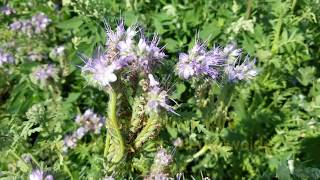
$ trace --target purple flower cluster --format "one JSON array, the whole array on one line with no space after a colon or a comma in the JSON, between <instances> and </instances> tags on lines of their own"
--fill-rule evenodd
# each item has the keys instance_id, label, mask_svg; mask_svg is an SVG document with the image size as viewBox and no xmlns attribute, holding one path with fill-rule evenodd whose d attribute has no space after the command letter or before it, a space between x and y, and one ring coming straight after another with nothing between
<instances>
[{"instance_id":1,"label":"purple flower cluster","mask_svg":"<svg viewBox=\"0 0 320 180\"><path fill-rule=\"evenodd\" d=\"M166 173L166 170L171 163L172 163L173 159L172 155L168 153L165 149L161 148L156 154L154 158L154 162L151 168L151 170L150 174L144 179L149 180L153 179L160 180L165 180L169 179L169 175L170 174Z\"/></svg>"},{"instance_id":2,"label":"purple flower cluster","mask_svg":"<svg viewBox=\"0 0 320 180\"><path fill-rule=\"evenodd\" d=\"M156 80L155 79L152 74L149 74L148 76L149 80L148 97L147 107L147 111L152 112L158 112L162 109L161 108L167 109L166 110L176 114L174 111L172 106L168 105L168 103L167 103L169 98L168 97L167 91L161 89L159 85L159 82Z\"/></svg>"},{"instance_id":3,"label":"purple flower cluster","mask_svg":"<svg viewBox=\"0 0 320 180\"><path fill-rule=\"evenodd\" d=\"M1 68L4 64L8 64L13 63L15 62L15 58L10 54L5 52L1 49L0 50L0 66Z\"/></svg>"},{"instance_id":4,"label":"purple flower cluster","mask_svg":"<svg viewBox=\"0 0 320 180\"><path fill-rule=\"evenodd\" d=\"M232 65L228 65L225 69L226 75L227 73L228 79L232 82L237 82L243 80L249 80L255 77L257 74L258 73L255 67L254 68L255 61L250 61L250 59L247 55L242 63L240 62L239 64L237 61Z\"/></svg>"},{"instance_id":5,"label":"purple flower cluster","mask_svg":"<svg viewBox=\"0 0 320 180\"><path fill-rule=\"evenodd\" d=\"M36 80L37 81L43 82L47 81L51 79L56 80L58 76L58 70L54 65L50 64L46 64L36 67L32 73L32 79Z\"/></svg>"},{"instance_id":6,"label":"purple flower cluster","mask_svg":"<svg viewBox=\"0 0 320 180\"><path fill-rule=\"evenodd\" d=\"M91 110L89 109L85 111L86 112L82 115L78 115L75 120L75 121L80 127L74 132L70 135L67 135L64 139L64 148L65 152L68 148L75 148L78 140L82 139L82 137L86 134L90 132L92 132L96 134L99 134L105 122L105 118L98 115Z\"/></svg>"},{"instance_id":7,"label":"purple flower cluster","mask_svg":"<svg viewBox=\"0 0 320 180\"><path fill-rule=\"evenodd\" d=\"M51 19L48 18L45 14L41 12L34 16L30 19L26 20L20 20L16 21L9 25L10 29L15 31L19 31L24 33L30 36L34 33L38 34L44 31L45 31L46 27L51 23Z\"/></svg>"},{"instance_id":8,"label":"purple flower cluster","mask_svg":"<svg viewBox=\"0 0 320 180\"><path fill-rule=\"evenodd\" d=\"M9 7L10 6L4 5L6 6L2 6L0 9L0 12L3 14L7 16L11 16L9 15L14 14L16 13L14 9Z\"/></svg>"},{"instance_id":9,"label":"purple flower cluster","mask_svg":"<svg viewBox=\"0 0 320 180\"><path fill-rule=\"evenodd\" d=\"M32 171L29 176L29 180L52 180L54 179L52 175L46 173L41 170L37 169L36 169L32 170Z\"/></svg>"},{"instance_id":10,"label":"purple flower cluster","mask_svg":"<svg viewBox=\"0 0 320 180\"><path fill-rule=\"evenodd\" d=\"M40 33L44 31L45 31L46 27L51 23L51 19L50 19L43 13L41 12L36 15L32 17L31 21L34 27L35 34L36 33Z\"/></svg>"},{"instance_id":11,"label":"purple flower cluster","mask_svg":"<svg viewBox=\"0 0 320 180\"><path fill-rule=\"evenodd\" d=\"M149 42L142 33L137 38L137 28L133 26L125 29L123 20L118 25L114 32L107 24L106 32L107 36L106 51L101 50L104 48L99 47L94 54L93 58L82 57L86 64L82 68L83 75L85 76L90 84L95 85L99 87L103 87L108 86L113 82L117 81L117 72L124 69L125 67L129 67L130 71L134 71L143 72L146 74L150 73L154 66L164 58L165 54L163 53L163 49L158 47L159 42L159 38L156 36ZM140 39L137 42L136 39Z\"/></svg>"},{"instance_id":12,"label":"purple flower cluster","mask_svg":"<svg viewBox=\"0 0 320 180\"><path fill-rule=\"evenodd\" d=\"M92 131L93 132L97 134L99 134L101 129L101 127L103 127L105 120L105 118L103 117L101 117L92 111L93 110L87 109L83 115L78 115L75 120L76 123L84 128L86 132Z\"/></svg>"},{"instance_id":13,"label":"purple flower cluster","mask_svg":"<svg viewBox=\"0 0 320 180\"><path fill-rule=\"evenodd\" d=\"M172 155L168 153L165 149L161 148L157 153L155 156L154 163L158 165L159 166L167 166L173 161L172 156Z\"/></svg>"},{"instance_id":14,"label":"purple flower cluster","mask_svg":"<svg viewBox=\"0 0 320 180\"><path fill-rule=\"evenodd\" d=\"M197 40L194 46L188 53L180 53L179 57L179 61L176 67L179 76L185 79L204 77L208 77L215 80L226 75L230 81L235 82L241 80L251 79L252 77L256 76L257 72L254 66L254 62L250 62L250 58L248 56L245 58L244 63L241 63L242 51L241 49L237 49L235 44L231 43L224 48L220 47L214 47L208 51L206 46L198 41Z\"/></svg>"}]
</instances>

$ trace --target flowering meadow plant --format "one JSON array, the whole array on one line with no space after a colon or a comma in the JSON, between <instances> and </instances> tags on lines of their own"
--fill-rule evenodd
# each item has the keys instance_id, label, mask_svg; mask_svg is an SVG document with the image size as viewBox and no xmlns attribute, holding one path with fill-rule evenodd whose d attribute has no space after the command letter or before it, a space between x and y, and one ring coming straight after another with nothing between
<instances>
[{"instance_id":1,"label":"flowering meadow plant","mask_svg":"<svg viewBox=\"0 0 320 180\"><path fill-rule=\"evenodd\" d=\"M320 179L320 160L317 154L320 134L319 117L320 93L318 65L319 53L319 3L310 0L284 1L268 0L264 2L234 0L225 2L200 0L196 1L106 1L102 0L48 1L11 0L0 2L0 151L0 179L20 179L41 180L64 179L143 179L147 180L224 179Z\"/></svg>"}]
</instances>

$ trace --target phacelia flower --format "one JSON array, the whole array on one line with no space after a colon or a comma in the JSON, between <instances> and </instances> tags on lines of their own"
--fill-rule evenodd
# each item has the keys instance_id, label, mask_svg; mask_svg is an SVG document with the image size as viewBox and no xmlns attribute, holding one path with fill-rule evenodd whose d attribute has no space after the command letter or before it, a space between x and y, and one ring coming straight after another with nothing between
<instances>
[{"instance_id":1,"label":"phacelia flower","mask_svg":"<svg viewBox=\"0 0 320 180\"><path fill-rule=\"evenodd\" d=\"M86 77L88 82L94 86L103 87L109 86L110 84L111 83L116 81L117 79L117 75L116 77L115 71L120 69L122 68L122 64L117 61L112 62L108 62L108 59L107 59L105 54L103 53L101 49L99 51L99 48L93 58L89 58L83 57L83 59L86 63L82 68L82 74Z\"/></svg>"},{"instance_id":2,"label":"phacelia flower","mask_svg":"<svg viewBox=\"0 0 320 180\"><path fill-rule=\"evenodd\" d=\"M83 115L78 115L75 120L75 122L83 128L85 129L79 130L85 133L91 131L97 134L100 133L101 127L103 127L103 126L105 122L105 118L98 115L91 110L89 108L88 111L87 109Z\"/></svg>"},{"instance_id":3,"label":"phacelia flower","mask_svg":"<svg viewBox=\"0 0 320 180\"><path fill-rule=\"evenodd\" d=\"M144 37L140 37L138 43L134 42L131 37L127 38L123 41L119 42L119 46L120 56L121 59L126 59L132 66L132 70L141 71L143 71L147 73L150 73L153 67L161 61L165 56L164 51L163 53L163 48L158 47L159 41L160 39L155 35L152 40L153 41L148 42L148 40Z\"/></svg>"},{"instance_id":4,"label":"phacelia flower","mask_svg":"<svg viewBox=\"0 0 320 180\"><path fill-rule=\"evenodd\" d=\"M162 148L156 153L154 161L156 162L154 163L160 166L167 166L171 163L173 159L172 160L172 155L168 153L165 149Z\"/></svg>"},{"instance_id":5,"label":"phacelia flower","mask_svg":"<svg viewBox=\"0 0 320 180\"><path fill-rule=\"evenodd\" d=\"M219 47L214 47L208 51L204 44L199 43L197 40L195 46L190 50L188 54L184 53L180 53L179 57L179 61L176 66L177 72L179 76L185 79L195 78L208 77L215 80L226 75L230 81L236 82L240 80L246 80L250 79L255 76L256 76L257 72L255 69L254 64L249 62L248 58L245 58L244 63L240 63L242 55L242 49L238 49L234 43L228 44L225 48Z\"/></svg>"},{"instance_id":6,"label":"phacelia flower","mask_svg":"<svg viewBox=\"0 0 320 180\"><path fill-rule=\"evenodd\" d=\"M18 29L22 31L20 32L27 34L29 36L31 36L33 32L33 26L31 21L29 20L25 20L21 21L22 25L20 29Z\"/></svg>"},{"instance_id":7,"label":"phacelia flower","mask_svg":"<svg viewBox=\"0 0 320 180\"><path fill-rule=\"evenodd\" d=\"M20 21L16 21L12 23L9 25L9 27L10 29L16 31L17 31L21 30L22 26L22 22Z\"/></svg>"},{"instance_id":8,"label":"phacelia flower","mask_svg":"<svg viewBox=\"0 0 320 180\"><path fill-rule=\"evenodd\" d=\"M15 13L15 10L6 5L4 7L3 5L0 9L0 12L7 16L11 16L10 15Z\"/></svg>"},{"instance_id":9,"label":"phacelia flower","mask_svg":"<svg viewBox=\"0 0 320 180\"><path fill-rule=\"evenodd\" d=\"M34 69L30 76L31 80L34 84L37 84L42 88L46 86L47 86L50 81L57 82L59 78L58 74L59 72L59 71L54 65L50 64L45 64L39 66Z\"/></svg>"},{"instance_id":10,"label":"phacelia flower","mask_svg":"<svg viewBox=\"0 0 320 180\"><path fill-rule=\"evenodd\" d=\"M170 164L172 163L173 159L172 155L168 153L165 149L161 148L155 155L153 165L152 164L150 175L145 179L155 179L164 180L169 178L169 174L167 173L166 172Z\"/></svg>"},{"instance_id":11,"label":"phacelia flower","mask_svg":"<svg viewBox=\"0 0 320 180\"><path fill-rule=\"evenodd\" d=\"M47 174L41 170L37 169L34 170L33 169L29 176L29 180L53 180L53 176L48 174Z\"/></svg>"},{"instance_id":12,"label":"phacelia flower","mask_svg":"<svg viewBox=\"0 0 320 180\"><path fill-rule=\"evenodd\" d=\"M30 18L32 19L23 20L19 20L12 23L9 26L10 29L15 31L19 32L19 31L28 35L29 36L30 36L34 33L38 34L44 31L45 31L46 27L51 23L51 19L49 19L44 13L40 13Z\"/></svg>"},{"instance_id":13,"label":"phacelia flower","mask_svg":"<svg viewBox=\"0 0 320 180\"><path fill-rule=\"evenodd\" d=\"M63 150L66 151L70 148L71 149L75 148L77 144L78 139L75 134L70 134L72 135L66 135L64 138L64 142L63 140L64 145Z\"/></svg>"},{"instance_id":14,"label":"phacelia flower","mask_svg":"<svg viewBox=\"0 0 320 180\"><path fill-rule=\"evenodd\" d=\"M81 127L77 129L74 134L77 139L82 139L82 138L89 130L88 129L84 127Z\"/></svg>"},{"instance_id":15,"label":"phacelia flower","mask_svg":"<svg viewBox=\"0 0 320 180\"><path fill-rule=\"evenodd\" d=\"M138 37L137 32L135 25L126 29L124 25L123 21L120 21L114 32L110 27L111 26L106 25L106 32L107 36L106 51L103 51L104 48L99 47L94 54L92 58L82 57L86 64L82 68L82 72L84 76L91 85L101 87L109 86L112 83L118 80L119 72L126 69L131 72L144 72L145 74L149 74L155 65L161 61L165 56L162 48L158 47L159 39L156 35L150 42L146 39L142 33Z\"/></svg>"},{"instance_id":16,"label":"phacelia flower","mask_svg":"<svg viewBox=\"0 0 320 180\"><path fill-rule=\"evenodd\" d=\"M177 65L177 71L179 76L185 79L188 79L194 77L204 76L208 76L212 78L213 79L217 79L219 76L219 68L223 63L225 60L223 57L221 49L218 47L208 51L207 50L206 46L198 41L197 41L193 48L190 50L188 54L184 53L180 53L179 56L179 61Z\"/></svg>"},{"instance_id":17,"label":"phacelia flower","mask_svg":"<svg viewBox=\"0 0 320 180\"><path fill-rule=\"evenodd\" d=\"M92 132L96 134L99 134L105 122L105 118L100 116L92 111L93 110L87 109L84 114L80 115L78 115L75 119L75 121L80 127L75 131L71 134L65 136L64 141L64 145L63 149L65 152L69 149L72 149L76 147L77 145L78 140L82 139L87 133Z\"/></svg>"},{"instance_id":18,"label":"phacelia flower","mask_svg":"<svg viewBox=\"0 0 320 180\"><path fill-rule=\"evenodd\" d=\"M172 177L171 179L168 173L164 173L160 172L158 173L153 173L143 179L146 180L168 180L173 179Z\"/></svg>"},{"instance_id":19,"label":"phacelia flower","mask_svg":"<svg viewBox=\"0 0 320 180\"><path fill-rule=\"evenodd\" d=\"M1 49L0 50L0 67L1 67L5 64L11 64L15 62L15 58L10 54L5 52Z\"/></svg>"},{"instance_id":20,"label":"phacelia flower","mask_svg":"<svg viewBox=\"0 0 320 180\"><path fill-rule=\"evenodd\" d=\"M250 57L247 56L244 61L245 62L239 62L235 61L234 64L227 65L225 69L225 71L230 82L237 82L243 80L249 80L255 77L258 73L255 67L254 68L255 61L250 61Z\"/></svg>"},{"instance_id":21,"label":"phacelia flower","mask_svg":"<svg viewBox=\"0 0 320 180\"><path fill-rule=\"evenodd\" d=\"M48 18L45 14L41 12L36 15L32 17L31 21L33 26L34 26L34 29L35 33L40 33L44 31L45 31L46 27L51 23L51 19Z\"/></svg>"},{"instance_id":22,"label":"phacelia flower","mask_svg":"<svg viewBox=\"0 0 320 180\"><path fill-rule=\"evenodd\" d=\"M167 109L166 110L176 114L174 111L172 106L168 105L168 102L169 98L167 92L167 91L161 89L158 81L156 81L152 74L149 74L148 76L149 80L148 97L148 101L146 105L147 107L147 111L152 112L160 112L161 108Z\"/></svg>"},{"instance_id":23,"label":"phacelia flower","mask_svg":"<svg viewBox=\"0 0 320 180\"><path fill-rule=\"evenodd\" d=\"M37 79L40 81L45 81L51 78L54 80L58 73L58 70L54 67L55 66L50 64L48 65L44 65L40 66L34 70L33 74L36 78Z\"/></svg>"}]
</instances>

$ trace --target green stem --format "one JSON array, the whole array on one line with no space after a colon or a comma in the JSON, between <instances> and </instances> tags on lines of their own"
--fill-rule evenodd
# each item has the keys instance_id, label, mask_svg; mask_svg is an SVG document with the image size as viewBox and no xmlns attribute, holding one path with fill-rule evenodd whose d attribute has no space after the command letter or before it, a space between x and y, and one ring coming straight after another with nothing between
<instances>
[{"instance_id":1,"label":"green stem","mask_svg":"<svg viewBox=\"0 0 320 180\"><path fill-rule=\"evenodd\" d=\"M246 19L249 19L252 11L253 1L251 0L247 0L247 6L246 15Z\"/></svg>"},{"instance_id":2,"label":"green stem","mask_svg":"<svg viewBox=\"0 0 320 180\"><path fill-rule=\"evenodd\" d=\"M66 171L70 178L72 180L74 179L72 174L70 170L66 164L63 164L64 170Z\"/></svg>"},{"instance_id":3,"label":"green stem","mask_svg":"<svg viewBox=\"0 0 320 180\"><path fill-rule=\"evenodd\" d=\"M280 16L277 23L275 30L275 36L273 41L271 50L272 54L276 54L278 50L278 46L281 33L282 21L282 15L280 15Z\"/></svg>"},{"instance_id":4,"label":"green stem","mask_svg":"<svg viewBox=\"0 0 320 180\"><path fill-rule=\"evenodd\" d=\"M116 116L117 95L117 94L111 87L108 91L109 95L108 114L108 122L107 124L108 132L105 147L105 149L109 150L108 149L109 143L108 136L110 136L112 131L114 136L111 136L110 139L111 142L114 142L114 140L119 144L117 144L119 147L118 152L114 153L116 154L114 158L113 159L114 162L119 162L123 157L125 150L124 140L123 139L120 128L119 123Z\"/></svg>"},{"instance_id":5,"label":"green stem","mask_svg":"<svg viewBox=\"0 0 320 180\"><path fill-rule=\"evenodd\" d=\"M292 12L294 12L296 6L297 0L293 0L291 8Z\"/></svg>"},{"instance_id":6,"label":"green stem","mask_svg":"<svg viewBox=\"0 0 320 180\"><path fill-rule=\"evenodd\" d=\"M110 146L110 135L107 134L105 144L104 155L105 159L107 157Z\"/></svg>"},{"instance_id":7,"label":"green stem","mask_svg":"<svg viewBox=\"0 0 320 180\"><path fill-rule=\"evenodd\" d=\"M207 152L208 149L209 151L209 146L208 145L204 145L200 150L189 159L185 162L189 163L193 161L193 160L201 156Z\"/></svg>"}]
</instances>

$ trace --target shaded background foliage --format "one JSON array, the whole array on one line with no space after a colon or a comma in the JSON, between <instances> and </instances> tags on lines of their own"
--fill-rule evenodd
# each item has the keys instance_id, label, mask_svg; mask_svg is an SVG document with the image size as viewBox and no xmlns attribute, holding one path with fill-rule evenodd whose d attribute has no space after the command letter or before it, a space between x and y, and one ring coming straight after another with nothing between
<instances>
[{"instance_id":1,"label":"shaded background foliage","mask_svg":"<svg viewBox=\"0 0 320 180\"><path fill-rule=\"evenodd\" d=\"M164 66L157 72L171 79L168 86L176 86L172 96L181 106L176 110L181 116L170 115L156 142L174 150L174 164L171 170L172 175L183 172L186 178L206 176L221 179L316 179L320 178L320 161L317 151L320 146L319 116L320 98L319 60L320 50L319 12L320 4L319 0L289 0L285 1L271 0L262 1L178 0L161 0L156 2L149 0L133 1L75 0L49 1L35 0L31 1L19 0L11 0L6 2L17 11L12 17L1 16L0 31L0 47L14 54L17 64L0 69L0 138L1 144L0 177L26 177L31 170L24 162L23 155L29 154L38 165L58 178L64 178L68 175L76 178L104 177L102 153L104 141L103 135L86 136L81 144L66 157L61 150L61 140L66 133L75 129L74 117L89 107L104 115L108 98L103 92L87 87L77 66L83 64L76 54L80 51L90 55L96 45L105 42L103 19L114 25L122 16L128 26L136 22L146 28L146 33L156 32L160 35L162 44L166 46L167 59ZM193 84L181 80L173 74L172 66L177 62L177 53L187 50L194 42L196 36L208 41L210 45L224 45L235 40L248 53L257 57L257 65L260 69L259 76L250 82L236 87L236 93L232 95L230 106L227 111L200 106L208 95L198 94ZM40 52L46 56L43 61L59 62L47 54L57 45L64 45L66 49L66 65L62 68L66 73L56 85L59 89L59 95L40 89L30 82L28 75L39 62L31 62L26 55L31 51ZM8 25L15 19L28 18L39 12L43 12L53 20L46 33L29 38L25 35L17 35L8 29ZM137 177L151 166L142 159L152 158L153 154L147 151L141 154L140 159L132 159L141 164L129 170L128 177ZM36 103L41 107L36 116L26 114ZM219 117L225 119L222 129L217 130L214 125ZM213 95L218 92L219 83L208 87L204 84L199 87L211 88ZM183 141L182 147L174 147L172 142L180 137ZM145 149L156 147L147 145Z\"/></svg>"}]
</instances>

